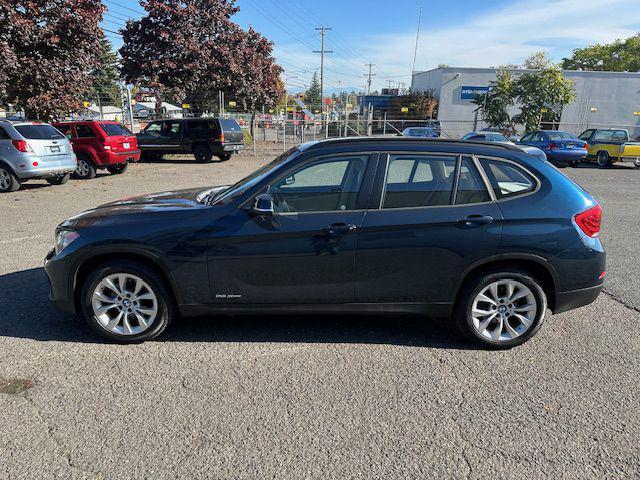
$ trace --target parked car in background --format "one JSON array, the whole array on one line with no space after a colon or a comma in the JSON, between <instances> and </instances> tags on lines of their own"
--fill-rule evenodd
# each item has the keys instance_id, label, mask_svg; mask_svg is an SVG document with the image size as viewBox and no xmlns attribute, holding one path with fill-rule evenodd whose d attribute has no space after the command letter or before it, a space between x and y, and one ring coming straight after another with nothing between
<instances>
[{"instance_id":1,"label":"parked car in background","mask_svg":"<svg viewBox=\"0 0 640 480\"><path fill-rule=\"evenodd\" d=\"M464 140L472 140L493 142L512 143L505 135L500 132L496 132L491 130L484 130L480 131L474 131L468 133L461 138Z\"/></svg>"},{"instance_id":2,"label":"parked car in background","mask_svg":"<svg viewBox=\"0 0 640 480\"><path fill-rule=\"evenodd\" d=\"M129 163L136 162L140 159L140 153L135 135L123 125L115 121L73 121L67 122L53 123L70 140L78 160L78 166L73 176L82 179L90 179L95 177L98 169L105 169L112 174L120 174L125 172Z\"/></svg>"},{"instance_id":3,"label":"parked car in background","mask_svg":"<svg viewBox=\"0 0 640 480\"><path fill-rule=\"evenodd\" d=\"M235 119L219 118L188 118L184 119L159 120L151 122L137 135L138 144L145 159L159 159L165 154L189 153L194 155L197 162L209 162L215 154L222 161L228 160L233 153L237 153L245 148L243 130Z\"/></svg>"},{"instance_id":4,"label":"parked car in background","mask_svg":"<svg viewBox=\"0 0 640 480\"><path fill-rule=\"evenodd\" d=\"M600 167L608 167L617 162L626 162L633 163L636 167L640 168L640 142L632 140L627 130L623 129L587 129L578 138L588 143L588 159L595 159Z\"/></svg>"},{"instance_id":5,"label":"parked car in background","mask_svg":"<svg viewBox=\"0 0 640 480\"><path fill-rule=\"evenodd\" d=\"M325 140L295 147L234 185L151 194L103 205L70 218L57 228L55 249L46 256L45 269L51 282L53 303L65 312L81 314L96 331L111 340L124 343L145 341L160 334L174 317L212 314L309 312L330 314L402 312L442 317L451 316L467 337L491 348L508 348L524 342L538 332L548 308L557 314L593 302L603 287L606 255L599 239L601 208L589 194L548 163L511 144L393 137Z\"/></svg>"},{"instance_id":6,"label":"parked car in background","mask_svg":"<svg viewBox=\"0 0 640 480\"><path fill-rule=\"evenodd\" d=\"M75 156L68 140L64 135L50 124L31 122L18 122L0 121L0 192L9 192L18 190L22 182L31 179L44 179L52 185L58 185L66 183L77 165Z\"/></svg>"},{"instance_id":7,"label":"parked car in background","mask_svg":"<svg viewBox=\"0 0 640 480\"><path fill-rule=\"evenodd\" d=\"M439 137L439 133L435 128L431 127L408 127L402 131L401 136L413 137L428 138L435 138Z\"/></svg>"},{"instance_id":8,"label":"parked car in background","mask_svg":"<svg viewBox=\"0 0 640 480\"><path fill-rule=\"evenodd\" d=\"M574 135L568 132L552 130L541 130L524 133L518 144L526 145L538 148L545 152L547 158L551 163L565 165L570 165L574 167L587 158L587 145L585 141L579 139Z\"/></svg>"}]
</instances>

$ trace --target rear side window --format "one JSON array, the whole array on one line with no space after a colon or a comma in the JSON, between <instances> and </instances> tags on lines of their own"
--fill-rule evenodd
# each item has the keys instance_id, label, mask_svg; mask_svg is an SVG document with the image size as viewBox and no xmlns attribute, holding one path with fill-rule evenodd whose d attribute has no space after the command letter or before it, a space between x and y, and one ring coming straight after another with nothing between
<instances>
[{"instance_id":1,"label":"rear side window","mask_svg":"<svg viewBox=\"0 0 640 480\"><path fill-rule=\"evenodd\" d=\"M237 121L232 119L219 119L223 131L241 131L241 128Z\"/></svg>"},{"instance_id":2,"label":"rear side window","mask_svg":"<svg viewBox=\"0 0 640 480\"><path fill-rule=\"evenodd\" d=\"M624 141L628 140L628 133L624 130L600 130L595 133L594 137L594 141Z\"/></svg>"},{"instance_id":3,"label":"rear side window","mask_svg":"<svg viewBox=\"0 0 640 480\"><path fill-rule=\"evenodd\" d=\"M65 138L63 134L52 126L44 124L42 125L18 125L13 127L25 138L28 139L44 139L44 140Z\"/></svg>"},{"instance_id":4,"label":"rear side window","mask_svg":"<svg viewBox=\"0 0 640 480\"><path fill-rule=\"evenodd\" d=\"M76 136L79 138L91 138L96 136L90 126L86 125L76 125L75 128L76 132Z\"/></svg>"},{"instance_id":5,"label":"rear side window","mask_svg":"<svg viewBox=\"0 0 640 480\"><path fill-rule=\"evenodd\" d=\"M107 136L131 136L134 134L124 126L120 124L101 123L100 126Z\"/></svg>"},{"instance_id":6,"label":"rear side window","mask_svg":"<svg viewBox=\"0 0 640 480\"><path fill-rule=\"evenodd\" d=\"M530 175L520 168L513 164L501 161L486 159L481 159L482 165L488 177L497 198L501 199L524 194L533 191L536 186L536 182Z\"/></svg>"},{"instance_id":7,"label":"rear side window","mask_svg":"<svg viewBox=\"0 0 640 480\"><path fill-rule=\"evenodd\" d=\"M11 138L4 129L5 128L0 127L0 140L4 140L11 139Z\"/></svg>"},{"instance_id":8,"label":"rear side window","mask_svg":"<svg viewBox=\"0 0 640 480\"><path fill-rule=\"evenodd\" d=\"M398 208L450 205L455 175L456 157L447 157L416 155L391 155L389 161L382 205L383 209Z\"/></svg>"},{"instance_id":9,"label":"rear side window","mask_svg":"<svg viewBox=\"0 0 640 480\"><path fill-rule=\"evenodd\" d=\"M216 120L201 120L199 121L191 121L187 123L188 129L192 137L204 138L218 134L218 125Z\"/></svg>"},{"instance_id":10,"label":"rear side window","mask_svg":"<svg viewBox=\"0 0 640 480\"><path fill-rule=\"evenodd\" d=\"M467 158L463 158L460 167L460 171L455 199L455 205L479 203L490 201L490 196L480 175L471 159Z\"/></svg>"}]
</instances>

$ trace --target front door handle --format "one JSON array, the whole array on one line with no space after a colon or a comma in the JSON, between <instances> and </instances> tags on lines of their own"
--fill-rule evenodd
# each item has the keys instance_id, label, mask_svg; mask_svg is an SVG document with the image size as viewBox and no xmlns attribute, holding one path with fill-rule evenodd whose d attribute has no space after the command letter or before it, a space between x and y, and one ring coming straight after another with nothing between
<instances>
[{"instance_id":1,"label":"front door handle","mask_svg":"<svg viewBox=\"0 0 640 480\"><path fill-rule=\"evenodd\" d=\"M338 233L343 233L352 232L357 230L357 226L353 224L341 223L334 223L322 229L323 232L332 235Z\"/></svg>"},{"instance_id":2,"label":"front door handle","mask_svg":"<svg viewBox=\"0 0 640 480\"><path fill-rule=\"evenodd\" d=\"M494 219L493 217L485 215L469 215L461 219L460 219L458 223L469 226L478 225L486 225L492 223Z\"/></svg>"}]
</instances>

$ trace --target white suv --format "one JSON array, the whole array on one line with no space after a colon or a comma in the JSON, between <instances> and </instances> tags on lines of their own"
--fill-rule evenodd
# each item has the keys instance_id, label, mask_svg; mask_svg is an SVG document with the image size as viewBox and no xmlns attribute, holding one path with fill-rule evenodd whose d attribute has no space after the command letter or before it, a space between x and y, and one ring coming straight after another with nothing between
<instances>
[{"instance_id":1,"label":"white suv","mask_svg":"<svg viewBox=\"0 0 640 480\"><path fill-rule=\"evenodd\" d=\"M77 168L77 161L69 141L63 134L49 124L33 122L10 122L5 120L0 122L0 193L17 191L24 180L40 178L45 179L52 185L59 185L67 182L71 173Z\"/></svg>"}]
</instances>

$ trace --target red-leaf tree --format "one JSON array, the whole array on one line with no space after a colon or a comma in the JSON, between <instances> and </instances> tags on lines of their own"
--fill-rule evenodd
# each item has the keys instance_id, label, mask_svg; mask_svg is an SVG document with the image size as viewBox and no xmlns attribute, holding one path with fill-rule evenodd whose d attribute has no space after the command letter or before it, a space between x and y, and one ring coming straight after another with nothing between
<instances>
[{"instance_id":1,"label":"red-leaf tree","mask_svg":"<svg viewBox=\"0 0 640 480\"><path fill-rule=\"evenodd\" d=\"M227 54L228 46L223 40L236 27L229 18L239 10L235 5L235 0L144 0L139 3L147 11L147 15L138 20L128 22L122 33L124 45L120 50L122 70L122 74L127 82L138 84L152 90L156 98L156 111L159 112L163 95L169 90L182 98L189 92L197 89L203 71L209 71L208 65L221 63Z\"/></svg>"},{"instance_id":2,"label":"red-leaf tree","mask_svg":"<svg viewBox=\"0 0 640 480\"><path fill-rule=\"evenodd\" d=\"M79 109L81 99L91 85L90 72L98 65L99 40L101 33L99 25L105 8L100 0L0 0L0 94L5 102L14 104L17 109L23 109L28 118L46 120L63 117L67 112Z\"/></svg>"}]
</instances>

